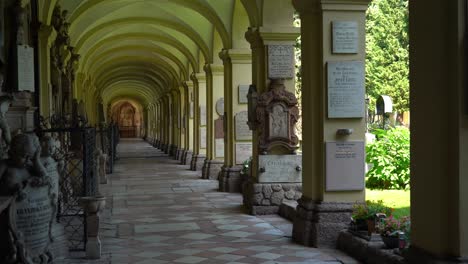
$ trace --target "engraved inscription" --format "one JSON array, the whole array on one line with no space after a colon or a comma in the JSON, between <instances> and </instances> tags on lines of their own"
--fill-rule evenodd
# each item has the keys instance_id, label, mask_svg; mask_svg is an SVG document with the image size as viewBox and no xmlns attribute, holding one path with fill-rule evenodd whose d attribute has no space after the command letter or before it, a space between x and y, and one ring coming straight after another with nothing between
<instances>
[{"instance_id":1,"label":"engraved inscription","mask_svg":"<svg viewBox=\"0 0 468 264\"><path fill-rule=\"evenodd\" d=\"M259 168L263 168L265 172L259 172L259 182L302 182L302 175L301 171L302 163L302 155L259 155Z\"/></svg>"},{"instance_id":2,"label":"engraved inscription","mask_svg":"<svg viewBox=\"0 0 468 264\"><path fill-rule=\"evenodd\" d=\"M249 85L239 85L238 88L238 103L241 104L247 104L248 102L248 97L247 97L249 90Z\"/></svg>"},{"instance_id":3,"label":"engraved inscription","mask_svg":"<svg viewBox=\"0 0 468 264\"><path fill-rule=\"evenodd\" d=\"M17 50L17 55L18 67L17 65L18 73L18 91L29 91L34 92L35 83L34 68L34 49L28 46L24 46L20 45Z\"/></svg>"},{"instance_id":4,"label":"engraved inscription","mask_svg":"<svg viewBox=\"0 0 468 264\"><path fill-rule=\"evenodd\" d=\"M332 23L333 39L333 53L340 53L344 54L348 53L353 54L358 53L358 23L355 21L335 21Z\"/></svg>"},{"instance_id":5,"label":"engraved inscription","mask_svg":"<svg viewBox=\"0 0 468 264\"><path fill-rule=\"evenodd\" d=\"M224 158L224 138L219 138L221 139L215 139L215 156L219 158Z\"/></svg>"},{"instance_id":6,"label":"engraved inscription","mask_svg":"<svg viewBox=\"0 0 468 264\"><path fill-rule=\"evenodd\" d=\"M247 125L248 119L248 112L246 111L241 111L235 115L235 132L236 140L252 140L252 131L250 131L248 124Z\"/></svg>"},{"instance_id":7,"label":"engraved inscription","mask_svg":"<svg viewBox=\"0 0 468 264\"><path fill-rule=\"evenodd\" d=\"M270 79L287 78L294 78L294 49L292 45L268 45L268 76Z\"/></svg>"},{"instance_id":8,"label":"engraved inscription","mask_svg":"<svg viewBox=\"0 0 468 264\"><path fill-rule=\"evenodd\" d=\"M328 118L360 118L364 117L364 94L365 90L364 83L364 63L360 61L349 61L345 62L328 62Z\"/></svg>"},{"instance_id":9,"label":"engraved inscription","mask_svg":"<svg viewBox=\"0 0 468 264\"><path fill-rule=\"evenodd\" d=\"M364 160L364 141L357 141L353 142L326 142L326 191L333 191L364 190L364 178L365 173L364 169L365 165Z\"/></svg>"}]
</instances>

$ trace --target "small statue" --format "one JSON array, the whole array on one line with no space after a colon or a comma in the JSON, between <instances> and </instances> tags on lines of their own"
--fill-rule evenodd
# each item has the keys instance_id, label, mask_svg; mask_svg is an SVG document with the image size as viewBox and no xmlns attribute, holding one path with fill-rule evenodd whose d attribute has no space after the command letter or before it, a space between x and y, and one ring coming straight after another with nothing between
<instances>
[{"instance_id":1,"label":"small statue","mask_svg":"<svg viewBox=\"0 0 468 264\"><path fill-rule=\"evenodd\" d=\"M23 189L28 182L35 186L42 186L48 184L48 180L44 178L47 174L40 160L41 148L38 139L35 135L19 134L12 138L9 154L9 158L0 161L0 195L13 195L18 194L18 200L22 200L25 196Z\"/></svg>"},{"instance_id":2,"label":"small statue","mask_svg":"<svg viewBox=\"0 0 468 264\"><path fill-rule=\"evenodd\" d=\"M56 151L56 144L55 139L49 136L45 136L41 138L41 155L40 159L43 166L46 172L51 184L51 191L53 204L56 208L58 202L59 186L59 181L60 175L64 167L62 162L57 162L53 157ZM54 210L54 217L56 213Z\"/></svg>"},{"instance_id":3,"label":"small statue","mask_svg":"<svg viewBox=\"0 0 468 264\"><path fill-rule=\"evenodd\" d=\"M11 135L10 128L6 119L6 112L8 111L10 104L13 100L14 99L10 96L0 96L0 131L1 129L0 136L0 159L2 159L6 158L8 150L11 140Z\"/></svg>"}]
</instances>

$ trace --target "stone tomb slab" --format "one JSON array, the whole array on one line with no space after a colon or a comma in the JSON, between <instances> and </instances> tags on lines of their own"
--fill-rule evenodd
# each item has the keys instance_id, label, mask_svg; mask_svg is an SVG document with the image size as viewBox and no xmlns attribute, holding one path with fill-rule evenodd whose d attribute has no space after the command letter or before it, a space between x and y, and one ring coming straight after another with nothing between
<instances>
[{"instance_id":1,"label":"stone tomb slab","mask_svg":"<svg viewBox=\"0 0 468 264\"><path fill-rule=\"evenodd\" d=\"M295 183L302 182L302 155L259 155L259 168L264 168L265 172L259 172L259 183L270 183L275 182L280 183Z\"/></svg>"},{"instance_id":2,"label":"stone tomb slab","mask_svg":"<svg viewBox=\"0 0 468 264\"><path fill-rule=\"evenodd\" d=\"M252 156L252 143L237 143L235 144L236 150L236 164L241 164Z\"/></svg>"},{"instance_id":3,"label":"stone tomb slab","mask_svg":"<svg viewBox=\"0 0 468 264\"><path fill-rule=\"evenodd\" d=\"M221 98L217 100L215 108L217 113L219 116L223 116L224 114L224 98Z\"/></svg>"},{"instance_id":4,"label":"stone tomb slab","mask_svg":"<svg viewBox=\"0 0 468 264\"><path fill-rule=\"evenodd\" d=\"M215 156L219 158L224 158L224 138L219 138L215 139Z\"/></svg>"},{"instance_id":5,"label":"stone tomb slab","mask_svg":"<svg viewBox=\"0 0 468 264\"><path fill-rule=\"evenodd\" d=\"M207 131L206 127L200 127L200 148L201 148L205 149L207 146L207 140L206 142L207 136Z\"/></svg>"},{"instance_id":6,"label":"stone tomb slab","mask_svg":"<svg viewBox=\"0 0 468 264\"><path fill-rule=\"evenodd\" d=\"M200 126L206 126L207 122L207 118L206 107L204 106L200 106Z\"/></svg>"},{"instance_id":7,"label":"stone tomb slab","mask_svg":"<svg viewBox=\"0 0 468 264\"><path fill-rule=\"evenodd\" d=\"M241 111L235 115L235 132L236 140L252 140L252 131L250 131L248 124L247 125L248 119L248 112L246 111Z\"/></svg>"},{"instance_id":8,"label":"stone tomb slab","mask_svg":"<svg viewBox=\"0 0 468 264\"><path fill-rule=\"evenodd\" d=\"M293 45L268 45L268 77L272 79L279 78L293 78L295 69L294 68L294 49Z\"/></svg>"},{"instance_id":9,"label":"stone tomb slab","mask_svg":"<svg viewBox=\"0 0 468 264\"><path fill-rule=\"evenodd\" d=\"M358 53L359 41L358 42L359 37L358 32L358 25L357 21L332 21L333 43L333 53L338 54L354 54Z\"/></svg>"},{"instance_id":10,"label":"stone tomb slab","mask_svg":"<svg viewBox=\"0 0 468 264\"><path fill-rule=\"evenodd\" d=\"M214 121L215 127L215 138L217 139L224 138L224 120L223 116L221 116L216 120Z\"/></svg>"}]
</instances>

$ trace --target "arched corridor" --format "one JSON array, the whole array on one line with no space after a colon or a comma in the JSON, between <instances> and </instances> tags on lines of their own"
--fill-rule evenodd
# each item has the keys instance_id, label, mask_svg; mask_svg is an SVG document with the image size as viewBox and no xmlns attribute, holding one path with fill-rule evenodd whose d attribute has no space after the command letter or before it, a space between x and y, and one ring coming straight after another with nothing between
<instances>
[{"instance_id":1,"label":"arched corridor","mask_svg":"<svg viewBox=\"0 0 468 264\"><path fill-rule=\"evenodd\" d=\"M295 244L291 240L292 223L276 215L260 216L252 216L244 213L241 208L242 195L218 192L218 181L200 179L200 172L189 171L189 166L180 164L142 140L136 139L122 139L118 149L120 158L107 185L101 185L109 203L102 229L103 258L111 259L112 264L126 263L139 264L174 263L323 263L355 263L351 258L336 250L313 249Z\"/></svg>"}]
</instances>

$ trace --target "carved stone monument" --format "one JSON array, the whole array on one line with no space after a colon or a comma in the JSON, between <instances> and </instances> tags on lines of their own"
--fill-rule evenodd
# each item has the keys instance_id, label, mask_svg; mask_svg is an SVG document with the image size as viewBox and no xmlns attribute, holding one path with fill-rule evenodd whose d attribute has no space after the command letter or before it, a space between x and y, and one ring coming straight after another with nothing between
<instances>
[{"instance_id":1,"label":"carved stone monument","mask_svg":"<svg viewBox=\"0 0 468 264\"><path fill-rule=\"evenodd\" d=\"M246 111L241 111L235 115L235 134L236 140L240 141L243 140L252 140L252 133L249 128L248 125L248 112Z\"/></svg>"},{"instance_id":2,"label":"carved stone monument","mask_svg":"<svg viewBox=\"0 0 468 264\"><path fill-rule=\"evenodd\" d=\"M24 263L28 264L39 263L47 263L52 262L52 254L50 253L49 246L52 240L51 231L51 227L55 210L55 201L54 192L50 178L40 159L41 149L39 141L35 135L19 134L12 139L11 146L9 153L9 159L0 161L0 196L14 196L16 200L10 207L8 223L1 223L2 233L7 229L8 237L2 237L1 244L6 246L9 251L0 253L0 263Z\"/></svg>"}]
</instances>

